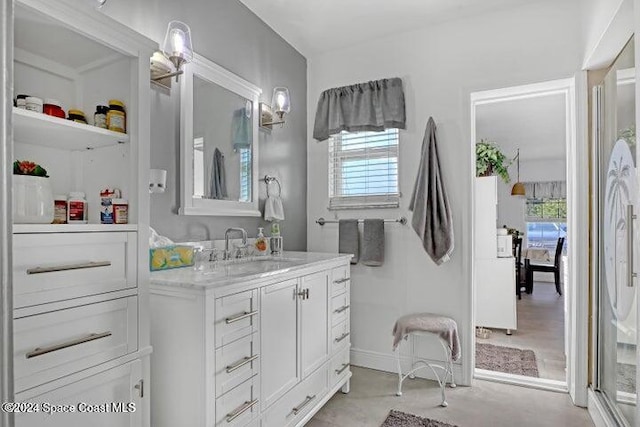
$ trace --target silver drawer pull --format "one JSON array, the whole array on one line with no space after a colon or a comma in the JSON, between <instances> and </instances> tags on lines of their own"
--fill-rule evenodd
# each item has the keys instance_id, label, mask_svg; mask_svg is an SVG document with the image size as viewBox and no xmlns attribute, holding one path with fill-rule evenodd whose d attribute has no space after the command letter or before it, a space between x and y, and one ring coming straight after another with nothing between
<instances>
[{"instance_id":1,"label":"silver drawer pull","mask_svg":"<svg viewBox=\"0 0 640 427\"><path fill-rule=\"evenodd\" d=\"M350 364L348 363L345 364L344 363L340 369L336 369L335 372L337 375L341 375L345 370L349 368Z\"/></svg>"},{"instance_id":2,"label":"silver drawer pull","mask_svg":"<svg viewBox=\"0 0 640 427\"><path fill-rule=\"evenodd\" d=\"M73 264L53 266L51 267L36 267L25 270L28 275L64 271L73 270L86 269L111 266L112 265L110 261L99 261L97 262L88 262Z\"/></svg>"},{"instance_id":3,"label":"silver drawer pull","mask_svg":"<svg viewBox=\"0 0 640 427\"><path fill-rule=\"evenodd\" d=\"M339 337L335 339L335 342L340 342L349 336L350 334L351 333L347 332L345 333L344 333Z\"/></svg>"},{"instance_id":4,"label":"silver drawer pull","mask_svg":"<svg viewBox=\"0 0 640 427\"><path fill-rule=\"evenodd\" d=\"M341 313L349 309L350 305L346 305L334 310L334 313Z\"/></svg>"},{"instance_id":5,"label":"silver drawer pull","mask_svg":"<svg viewBox=\"0 0 640 427\"><path fill-rule=\"evenodd\" d=\"M226 418L227 423L231 422L237 418L245 412L250 409L258 403L258 399L255 399L251 401L247 401L239 407L227 415Z\"/></svg>"},{"instance_id":6,"label":"silver drawer pull","mask_svg":"<svg viewBox=\"0 0 640 427\"><path fill-rule=\"evenodd\" d=\"M226 367L226 371L227 373L231 373L235 371L245 365L252 362L259 358L259 355L255 355L250 357L245 357L241 360L235 363Z\"/></svg>"},{"instance_id":7,"label":"silver drawer pull","mask_svg":"<svg viewBox=\"0 0 640 427\"><path fill-rule=\"evenodd\" d=\"M86 336L82 338L77 339L60 344L54 345L49 347L37 348L30 352L26 354L26 358L28 359L46 354L82 344L111 336L112 332L108 331L101 333L93 333Z\"/></svg>"},{"instance_id":8,"label":"silver drawer pull","mask_svg":"<svg viewBox=\"0 0 640 427\"><path fill-rule=\"evenodd\" d=\"M339 284L344 283L350 280L349 276L344 278L336 280L334 280L333 284Z\"/></svg>"},{"instance_id":9,"label":"silver drawer pull","mask_svg":"<svg viewBox=\"0 0 640 427\"><path fill-rule=\"evenodd\" d=\"M293 414L296 415L305 407L310 403L316 398L316 395L312 395L314 396L307 396L304 402L303 402L292 409Z\"/></svg>"},{"instance_id":10,"label":"silver drawer pull","mask_svg":"<svg viewBox=\"0 0 640 427\"><path fill-rule=\"evenodd\" d=\"M248 312L244 312L240 314L230 317L226 318L225 321L228 324L230 324L253 316L259 313L258 312L257 310L253 310L255 311Z\"/></svg>"}]
</instances>

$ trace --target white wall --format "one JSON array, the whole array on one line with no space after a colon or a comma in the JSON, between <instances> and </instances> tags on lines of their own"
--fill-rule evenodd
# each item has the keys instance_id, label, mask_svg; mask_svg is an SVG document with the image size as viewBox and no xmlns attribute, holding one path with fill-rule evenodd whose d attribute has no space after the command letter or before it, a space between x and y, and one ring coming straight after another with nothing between
<instances>
[{"instance_id":1,"label":"white wall","mask_svg":"<svg viewBox=\"0 0 640 427\"><path fill-rule=\"evenodd\" d=\"M582 4L583 20L583 35L585 43L584 57L587 59L591 57L596 49L609 25L613 19L616 13L625 0L583 0Z\"/></svg>"},{"instance_id":2,"label":"white wall","mask_svg":"<svg viewBox=\"0 0 640 427\"><path fill-rule=\"evenodd\" d=\"M386 38L308 58L308 129L312 129L318 95L324 89L375 79L398 76L404 80L408 128L400 134L400 189L404 196L399 209L339 212L338 217L378 217L393 218L408 214L408 197L412 192L424 129L429 115L437 122L441 165L453 212L456 249L450 262L438 267L429 259L412 228L393 224L386 226L386 261L383 267L373 268L357 265L352 268L352 340L354 364L389 370L394 370L391 348L391 329L396 318L407 313L425 311L442 313L456 318L462 337L464 383L470 383L471 308L469 303L471 288L471 184L472 180L469 98L471 92L570 77L580 68L583 50L577 2L544 2L452 22ZM338 246L337 225L317 226L314 221L319 217L334 218L327 209L327 142L315 142L308 130L308 225L307 245L309 250L336 252ZM435 345L430 356L440 358Z\"/></svg>"}]
</instances>

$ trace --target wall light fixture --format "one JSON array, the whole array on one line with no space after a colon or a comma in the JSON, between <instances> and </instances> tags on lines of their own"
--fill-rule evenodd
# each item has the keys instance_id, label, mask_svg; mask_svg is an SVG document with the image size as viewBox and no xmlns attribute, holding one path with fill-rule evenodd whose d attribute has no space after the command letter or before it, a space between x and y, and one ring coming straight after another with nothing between
<instances>
[{"instance_id":1,"label":"wall light fixture","mask_svg":"<svg viewBox=\"0 0 640 427\"><path fill-rule=\"evenodd\" d=\"M171 77L176 77L177 83L179 75L183 73L182 66L193 60L193 49L191 37L191 32L189 26L183 22L174 20L169 22L162 49L162 51L155 52L151 59L151 80L156 83L168 89L171 89Z\"/></svg>"}]
</instances>

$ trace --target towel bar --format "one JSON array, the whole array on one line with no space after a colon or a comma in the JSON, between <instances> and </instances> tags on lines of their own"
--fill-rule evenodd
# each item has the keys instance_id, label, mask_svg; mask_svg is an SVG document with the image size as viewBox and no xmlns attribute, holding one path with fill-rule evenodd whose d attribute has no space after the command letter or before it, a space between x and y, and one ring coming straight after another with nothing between
<instances>
[{"instance_id":1,"label":"towel bar","mask_svg":"<svg viewBox=\"0 0 640 427\"><path fill-rule=\"evenodd\" d=\"M387 223L399 223L402 225L406 225L408 221L406 217L403 217L405 216L395 219L385 219L384 222ZM336 220L327 220L321 217L321 218L317 219L315 222L321 226L324 226L325 224L332 223L337 223L340 221ZM359 219L357 223L363 223L364 221L363 219Z\"/></svg>"}]
</instances>

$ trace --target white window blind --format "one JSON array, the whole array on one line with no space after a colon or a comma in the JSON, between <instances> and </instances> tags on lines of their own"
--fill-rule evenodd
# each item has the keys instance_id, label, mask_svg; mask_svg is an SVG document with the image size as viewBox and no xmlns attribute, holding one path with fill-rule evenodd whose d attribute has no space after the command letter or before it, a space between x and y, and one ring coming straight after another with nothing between
<instances>
[{"instance_id":1,"label":"white window blind","mask_svg":"<svg viewBox=\"0 0 640 427\"><path fill-rule=\"evenodd\" d=\"M251 193L250 186L252 179L251 175L252 171L251 148L239 148L240 160L240 196L239 201L244 202L249 202L251 198Z\"/></svg>"},{"instance_id":2,"label":"white window blind","mask_svg":"<svg viewBox=\"0 0 640 427\"><path fill-rule=\"evenodd\" d=\"M398 144L399 134L398 129L388 129L381 132L343 132L330 138L329 143L329 208L334 209L399 207L398 172Z\"/></svg>"}]
</instances>

